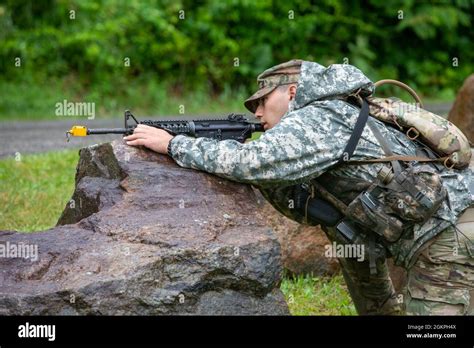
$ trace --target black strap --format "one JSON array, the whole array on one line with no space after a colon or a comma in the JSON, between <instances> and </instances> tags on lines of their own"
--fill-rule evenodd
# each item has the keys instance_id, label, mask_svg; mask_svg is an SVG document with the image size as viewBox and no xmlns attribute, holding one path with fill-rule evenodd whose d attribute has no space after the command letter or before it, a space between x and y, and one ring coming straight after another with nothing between
<instances>
[{"instance_id":1,"label":"black strap","mask_svg":"<svg viewBox=\"0 0 474 348\"><path fill-rule=\"evenodd\" d=\"M359 141L366 124L367 124L369 117L369 107L367 101L364 99L362 99L362 106L357 120L350 138L343 152L343 154L337 163L340 164L348 161L352 156ZM372 132L378 141L387 156L393 155L389 145L383 137L376 125L369 121L369 127L371 128ZM394 169L395 173L401 172L401 167L398 161L391 161L392 165Z\"/></svg>"},{"instance_id":2,"label":"black strap","mask_svg":"<svg viewBox=\"0 0 474 348\"><path fill-rule=\"evenodd\" d=\"M368 104L365 99L362 99L362 106L357 120L354 129L344 150L342 155L337 164L343 163L349 160L353 154L362 134L368 119L369 113L369 108Z\"/></svg>"}]
</instances>

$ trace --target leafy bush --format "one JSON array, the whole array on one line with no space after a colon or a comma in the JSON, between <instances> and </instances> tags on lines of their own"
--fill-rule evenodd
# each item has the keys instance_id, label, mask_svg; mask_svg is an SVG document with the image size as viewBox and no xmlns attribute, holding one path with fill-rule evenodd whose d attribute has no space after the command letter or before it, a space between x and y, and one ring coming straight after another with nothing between
<instances>
[{"instance_id":1,"label":"leafy bush","mask_svg":"<svg viewBox=\"0 0 474 348\"><path fill-rule=\"evenodd\" d=\"M39 2L24 0L7 0L0 8L0 72L5 80L20 80L31 74L38 81L48 81L50 77L65 78L71 74L77 76L85 88L100 83L115 88L114 81L122 81L137 77L151 79L167 84L173 93L179 94L199 86L217 95L230 88L254 89L256 75L269 66L295 57L319 62L325 65L347 61L359 67L373 79L393 78L405 81L426 95L446 94L446 90L456 90L472 71L474 32L471 27L474 14L474 2L467 0L438 1L430 4L411 0L376 1L370 0L365 2L328 0L314 2L310 0L293 1L251 0L206 1L176 0L150 1L128 0L47 0ZM22 68L14 67L15 57L22 58ZM127 58L131 59L129 68L124 64Z\"/></svg>"}]
</instances>

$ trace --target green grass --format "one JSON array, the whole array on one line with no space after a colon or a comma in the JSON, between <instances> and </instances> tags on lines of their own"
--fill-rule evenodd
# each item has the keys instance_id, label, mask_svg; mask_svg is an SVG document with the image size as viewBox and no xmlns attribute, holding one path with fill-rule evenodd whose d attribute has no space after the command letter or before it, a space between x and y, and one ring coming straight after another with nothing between
<instances>
[{"instance_id":1,"label":"green grass","mask_svg":"<svg viewBox=\"0 0 474 348\"><path fill-rule=\"evenodd\" d=\"M243 102L249 95L242 90L225 89L218 95L212 95L207 92L205 87L201 86L187 92L183 91L179 92L154 77L111 81L106 80L86 86L84 82L72 75L61 78L50 78L46 83L27 75L15 80L0 80L0 121L17 120L52 120L62 116L56 116L56 103L62 103L64 99L70 102L95 102L95 118L102 118L116 117L123 114L124 109L129 109L138 117L149 116L208 114L226 114L232 112L250 113L243 107ZM398 87L388 86L382 86L376 92L375 96L396 96L408 102L412 102L413 98L406 92ZM452 102L455 97L455 93L449 89L428 98L422 97L425 103L442 102Z\"/></svg>"},{"instance_id":2,"label":"green grass","mask_svg":"<svg viewBox=\"0 0 474 348\"><path fill-rule=\"evenodd\" d=\"M65 206L71 197L74 189L75 170L78 159L78 150L73 150L33 155L24 155L19 158L9 158L0 160L0 230L17 230L27 232L43 230L54 226Z\"/></svg>"},{"instance_id":3,"label":"green grass","mask_svg":"<svg viewBox=\"0 0 474 348\"><path fill-rule=\"evenodd\" d=\"M74 179L78 156L78 150L69 150L35 155L25 155L18 159L10 158L0 160L0 230L15 230L29 232L44 230L53 227L71 196L74 189ZM282 281L281 288L293 315L355 315L356 313L347 290L342 276L338 275L331 278L319 278L307 275L294 277L285 276Z\"/></svg>"},{"instance_id":4,"label":"green grass","mask_svg":"<svg viewBox=\"0 0 474 348\"><path fill-rule=\"evenodd\" d=\"M285 296L287 302L292 315L355 315L357 314L347 289L342 275L337 275L333 277L314 277L310 275L300 275L292 277L284 277L280 287Z\"/></svg>"},{"instance_id":5,"label":"green grass","mask_svg":"<svg viewBox=\"0 0 474 348\"><path fill-rule=\"evenodd\" d=\"M47 86L30 78L22 80L8 81L0 80L0 121L15 120L52 120L62 116L56 116L56 103L69 102L95 102L95 118L101 118L116 117L123 114L124 110L129 109L137 116L189 115L198 114L226 114L232 112L247 112L242 103L248 96L242 91L235 91L225 90L218 96L209 95L204 88L197 88L191 92L173 93L172 89L155 79L138 79L127 81L106 81L86 87L74 77L69 77L62 79L49 79Z\"/></svg>"}]
</instances>

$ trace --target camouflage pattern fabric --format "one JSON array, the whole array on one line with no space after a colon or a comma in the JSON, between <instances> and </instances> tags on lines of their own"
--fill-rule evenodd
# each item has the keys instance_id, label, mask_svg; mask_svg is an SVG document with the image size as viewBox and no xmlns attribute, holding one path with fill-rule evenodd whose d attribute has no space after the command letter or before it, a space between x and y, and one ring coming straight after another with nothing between
<instances>
[{"instance_id":1,"label":"camouflage pattern fabric","mask_svg":"<svg viewBox=\"0 0 474 348\"><path fill-rule=\"evenodd\" d=\"M424 143L441 156L447 156L450 160L450 164L459 169L465 168L469 165L471 157L471 150L469 142L466 136L453 124L447 120L439 116L421 108L416 105L405 103L395 98L379 98L369 97L368 99L370 114L374 116L378 119L407 129L410 137L418 137L417 132Z\"/></svg>"},{"instance_id":2,"label":"camouflage pattern fabric","mask_svg":"<svg viewBox=\"0 0 474 348\"><path fill-rule=\"evenodd\" d=\"M205 171L227 179L256 186L273 206L284 215L300 223L304 223L304 216L292 206L295 186L303 183L307 184L316 179L341 200L348 204L367 187L367 183L374 182L383 164L344 165L333 168L341 156L359 115L359 109L340 99L358 91L365 97L374 93L374 85L361 71L350 65L332 65L328 67L305 61L301 65L301 72L295 99L290 102L289 110L275 127L267 131L257 140L243 144L232 140L219 141L207 138L193 138L182 135L174 137L170 145L170 155L180 166ZM430 170L441 175L443 187L447 190L447 197L432 218L422 224L415 224L409 238L404 237L389 245L389 251L396 264L403 266L409 270L411 284L408 305L409 313L429 313L437 311L416 290L420 286L431 286L430 280L423 281L420 263L426 250L436 253L459 216L474 202L474 173L468 168L460 170L450 170L430 164ZM368 261L359 262L355 259L340 258L343 274L359 314L404 314L404 309L395 293L389 276L385 259L376 259L377 275L370 274ZM412 141L402 132L377 120L373 121L396 155L417 156L422 146ZM369 127L365 127L352 159L359 160L380 158L386 156ZM461 281L472 282L472 268L458 268ZM323 227L331 241L337 241L338 236L333 229ZM447 266L446 261L438 259L436 266ZM440 285L449 278L439 277ZM439 234L438 241L426 247ZM454 293L445 293L446 297L452 297ZM415 168L424 164L413 163ZM459 313L470 312L463 308ZM432 273L436 269L429 265Z\"/></svg>"},{"instance_id":3,"label":"camouflage pattern fabric","mask_svg":"<svg viewBox=\"0 0 474 348\"><path fill-rule=\"evenodd\" d=\"M377 274L370 274L369 260L365 259L363 263L353 258L338 258L345 281L357 311L358 315L401 315L405 314L403 302L403 298L396 294L394 287L389 274L386 258L377 258L376 263ZM344 244L345 242L334 228L322 227L331 243Z\"/></svg>"},{"instance_id":4,"label":"camouflage pattern fabric","mask_svg":"<svg viewBox=\"0 0 474 348\"><path fill-rule=\"evenodd\" d=\"M258 91L255 93L244 102L246 108L253 113L255 113L260 99L270 93L279 86L298 82L300 73L301 65L303 61L298 59L296 59L274 66L266 70L257 77Z\"/></svg>"},{"instance_id":5,"label":"camouflage pattern fabric","mask_svg":"<svg viewBox=\"0 0 474 348\"><path fill-rule=\"evenodd\" d=\"M374 90L374 85L360 70L353 66L336 64L326 67L316 63L304 61L301 66L301 72L295 99L290 102L289 110L276 126L262 134L258 140L243 144L233 140L219 141L207 138L196 139L182 135L176 136L171 142L170 148L173 159L182 167L198 169L232 180L255 185L268 197L273 195L272 191L285 187L311 181L327 171L342 181L353 178L369 181L374 181L383 164L347 165L331 170L341 157L359 114L359 109L345 101L334 99L360 90L361 95L370 95ZM402 238L391 246L390 251L398 265L402 265L408 268L415 260L415 256L422 245L442 231L456 223L457 218L474 200L469 190L469 186L474 180L474 173L468 168L462 170L443 170L440 174L443 180L443 185L448 192L448 198L433 217L422 225L415 224L412 239ZM374 119L374 122L391 147L394 154L412 156L416 156L418 146L403 133ZM384 153L370 129L366 126L352 158L358 160L384 157ZM281 192L278 197L282 202L269 202L280 206L288 206L290 197L282 197ZM288 218L292 215L291 209L287 209Z\"/></svg>"},{"instance_id":6,"label":"camouflage pattern fabric","mask_svg":"<svg viewBox=\"0 0 474 348\"><path fill-rule=\"evenodd\" d=\"M428 315L474 315L474 208L470 209L472 215L469 220L458 224L459 232L453 227L449 227L429 242L421 253L413 267L409 271L408 275L407 300L406 306L407 314Z\"/></svg>"},{"instance_id":7,"label":"camouflage pattern fabric","mask_svg":"<svg viewBox=\"0 0 474 348\"><path fill-rule=\"evenodd\" d=\"M422 224L430 218L444 201L447 193L443 186L440 178L429 165L422 165L415 168L408 168L400 173L396 170L394 176L388 184L380 182L375 183L350 203L346 211L347 216L360 223L364 228L372 231L390 242L395 242L401 237L403 232L410 238L410 228L414 222ZM370 195L371 202L378 202L372 210L372 214L367 214L364 200L366 195Z\"/></svg>"}]
</instances>

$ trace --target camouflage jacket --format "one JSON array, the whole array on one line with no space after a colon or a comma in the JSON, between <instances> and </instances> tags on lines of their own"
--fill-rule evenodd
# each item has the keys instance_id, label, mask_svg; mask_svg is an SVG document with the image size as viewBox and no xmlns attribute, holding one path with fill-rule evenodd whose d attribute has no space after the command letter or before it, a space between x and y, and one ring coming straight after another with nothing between
<instances>
[{"instance_id":1,"label":"camouflage jacket","mask_svg":"<svg viewBox=\"0 0 474 348\"><path fill-rule=\"evenodd\" d=\"M364 93L369 94L374 91L374 85L360 70L353 66L336 64L326 67L316 63L304 61L302 65L300 78L295 99L290 102L289 109L278 124L261 135L259 139L243 144L233 140L219 141L207 138L193 138L181 135L174 137L170 146L170 152L174 160L182 167L198 169L232 180L256 186L275 208L288 217L301 223L301 215L291 209L289 203L294 185L305 183L327 174L348 182L355 180L374 181L382 164L346 165L333 168L341 156L359 115L359 108L337 98L352 93L360 88ZM421 226L415 224L413 238L409 239L401 239L392 246L391 252L395 259L396 264L408 267L414 261L413 257L424 243L455 222L459 215L474 202L468 187L474 184L474 173L469 169L464 170L445 170L440 174L448 193L448 198L434 216ZM403 133L374 119L378 128L390 145L393 152L400 155L416 155L417 145L406 137ZM384 153L369 127L366 127L351 160L359 160L384 157Z\"/></svg>"}]
</instances>

